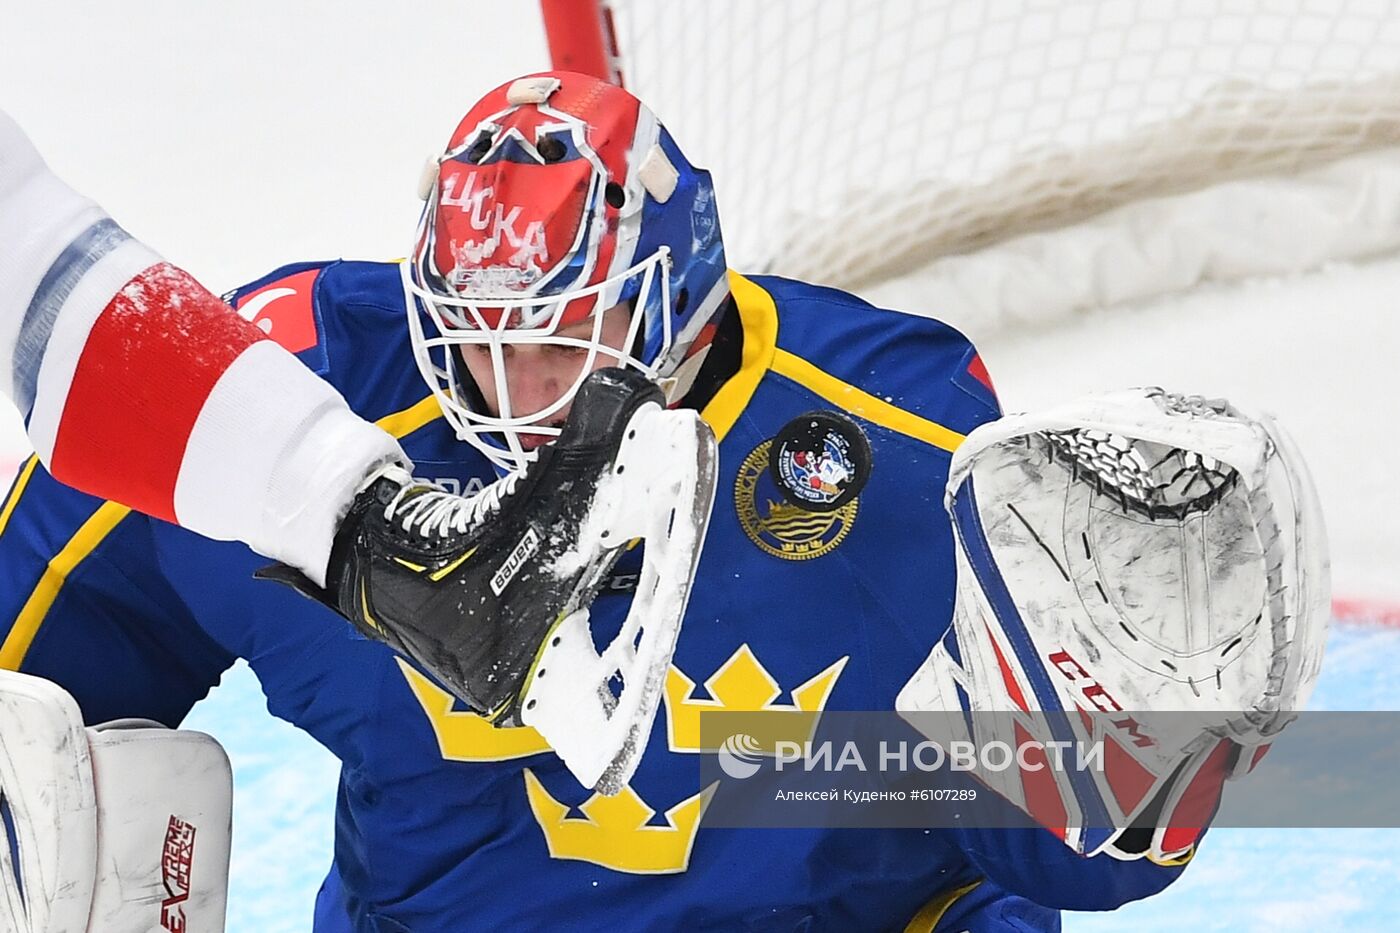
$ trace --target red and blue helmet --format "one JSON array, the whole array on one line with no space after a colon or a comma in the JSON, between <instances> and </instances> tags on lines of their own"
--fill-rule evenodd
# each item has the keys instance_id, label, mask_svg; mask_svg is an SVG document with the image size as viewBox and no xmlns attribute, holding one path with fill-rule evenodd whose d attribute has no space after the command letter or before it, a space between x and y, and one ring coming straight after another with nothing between
<instances>
[{"instance_id":1,"label":"red and blue helmet","mask_svg":"<svg viewBox=\"0 0 1400 933\"><path fill-rule=\"evenodd\" d=\"M558 434L548 423L567 405L600 354L610 364L639 369L660 383L672 402L686 389L689 357L708 341L729 288L710 174L691 165L648 108L622 88L582 74L552 71L519 79L490 92L461 120L445 152L428 165L421 192L426 200L412 257L402 265L414 350L419 367L459 435L502 466L516 467L526 459L519 434ZM504 350L513 344L552 344L587 353L577 379L546 407L530 412L513 411L505 381ZM487 412L455 349L465 344L490 349L499 412ZM620 350L600 340L604 311L625 302L631 310L628 336ZM592 322L591 337L579 337L581 322ZM557 334L570 327L575 337Z\"/></svg>"}]
</instances>

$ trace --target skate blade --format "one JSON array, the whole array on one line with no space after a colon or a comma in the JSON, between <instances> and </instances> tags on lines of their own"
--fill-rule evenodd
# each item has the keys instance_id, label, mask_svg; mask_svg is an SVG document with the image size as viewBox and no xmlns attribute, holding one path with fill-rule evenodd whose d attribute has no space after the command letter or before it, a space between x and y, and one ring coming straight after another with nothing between
<instances>
[{"instance_id":1,"label":"skate blade","mask_svg":"<svg viewBox=\"0 0 1400 933\"><path fill-rule=\"evenodd\" d=\"M537 729L580 782L607 796L619 792L634 773L647 744L697 568L715 495L717 447L712 430L692 411L665 411L649 404L633 415L610 473L602 479L579 541L597 550L583 558L590 564L610 563L621 545L635 538L644 539L643 566L631 609L618 635L599 653L595 648L587 610L576 611L560 623L544 649L522 703L521 721Z\"/></svg>"}]
</instances>

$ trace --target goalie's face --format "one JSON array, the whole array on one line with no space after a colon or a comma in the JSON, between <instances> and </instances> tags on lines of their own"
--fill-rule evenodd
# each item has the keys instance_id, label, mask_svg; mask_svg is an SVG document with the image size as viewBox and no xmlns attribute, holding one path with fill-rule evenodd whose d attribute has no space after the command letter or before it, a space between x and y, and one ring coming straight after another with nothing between
<instances>
[{"instance_id":1,"label":"goalie's face","mask_svg":"<svg viewBox=\"0 0 1400 933\"><path fill-rule=\"evenodd\" d=\"M666 300L665 267L656 260L589 289L568 291L550 300L492 298L485 302L439 295L423 306L437 335L426 334L423 319L410 305L410 328L418 364L458 436L485 454L496 466L514 470L523 467L538 446L558 436L577 392L589 374L607 366L637 369L656 381L663 379L657 369L636 355L641 340L642 308Z\"/></svg>"},{"instance_id":2,"label":"goalie's face","mask_svg":"<svg viewBox=\"0 0 1400 933\"><path fill-rule=\"evenodd\" d=\"M574 390L591 371L621 363L632 330L630 305L621 302L590 319L561 328L550 342L530 343L485 340L461 343L457 355L481 396L480 404L489 417L523 422L514 433L522 449L529 452L556 436L570 412Z\"/></svg>"},{"instance_id":3,"label":"goalie's face","mask_svg":"<svg viewBox=\"0 0 1400 933\"><path fill-rule=\"evenodd\" d=\"M415 361L457 434L503 468L520 468L542 441L556 435L585 376L606 365L637 369L659 383L672 402L682 396L697 367L681 368L712 330L729 289L709 174L690 165L652 114L625 90L588 76L559 72L529 76L495 89L472 108L426 171L419 190L426 202L411 257L401 268Z\"/></svg>"}]
</instances>

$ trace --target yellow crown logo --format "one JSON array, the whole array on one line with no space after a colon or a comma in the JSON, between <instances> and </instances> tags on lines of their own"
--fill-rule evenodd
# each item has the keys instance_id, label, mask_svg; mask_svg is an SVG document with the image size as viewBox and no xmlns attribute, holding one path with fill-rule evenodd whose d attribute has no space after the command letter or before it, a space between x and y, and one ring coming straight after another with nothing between
<instances>
[{"instance_id":1,"label":"yellow crown logo","mask_svg":"<svg viewBox=\"0 0 1400 933\"><path fill-rule=\"evenodd\" d=\"M679 873L686 870L701 819L717 785L712 785L666 810L666 826L647 825L656 813L628 784L612 797L594 793L579 808L584 817L568 817L568 806L556 800L530 769L526 767L524 774L527 795L532 812L545 837L551 858L587 861L613 870L641 874Z\"/></svg>"},{"instance_id":2,"label":"yellow crown logo","mask_svg":"<svg viewBox=\"0 0 1400 933\"><path fill-rule=\"evenodd\" d=\"M400 658L395 658L403 675L430 723L444 759L454 761L489 762L510 760L552 751L543 737L532 727L496 727L477 714L453 709L453 696Z\"/></svg>"},{"instance_id":3,"label":"yellow crown logo","mask_svg":"<svg viewBox=\"0 0 1400 933\"><path fill-rule=\"evenodd\" d=\"M766 713L745 725L745 731L757 738L760 748L771 754L780 740L804 744L810 741L832 691L850 656L843 657L792 691L792 704L774 703L782 692L779 685L745 642L704 684L711 699L694 698L695 682L673 665L668 671L664 697L666 709L669 746L672 751L694 753L718 751L719 742L705 743L701 732L702 713L719 711Z\"/></svg>"}]
</instances>

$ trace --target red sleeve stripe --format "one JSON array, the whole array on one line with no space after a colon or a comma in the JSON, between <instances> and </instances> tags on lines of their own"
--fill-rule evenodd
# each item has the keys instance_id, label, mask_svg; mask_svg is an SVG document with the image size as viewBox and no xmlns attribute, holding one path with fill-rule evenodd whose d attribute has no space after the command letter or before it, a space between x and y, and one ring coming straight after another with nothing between
<instances>
[{"instance_id":1,"label":"red sleeve stripe","mask_svg":"<svg viewBox=\"0 0 1400 933\"><path fill-rule=\"evenodd\" d=\"M237 356L265 335L255 326L231 313L226 305L187 274L163 262L142 272L120 289L98 316L81 350L59 419L50 466L55 478L100 497L115 500L162 519L175 521L174 490L191 430L214 384Z\"/></svg>"},{"instance_id":2,"label":"red sleeve stripe","mask_svg":"<svg viewBox=\"0 0 1400 933\"><path fill-rule=\"evenodd\" d=\"M128 237L90 263L83 263L84 271L78 280L61 289L61 302L45 330L45 344L40 348L41 358L34 361L38 367L27 429L33 447L45 464L50 463L68 394L82 353L97 319L127 283L161 261L159 256L139 242ZM108 409L121 408L118 399L108 399Z\"/></svg>"}]
</instances>

